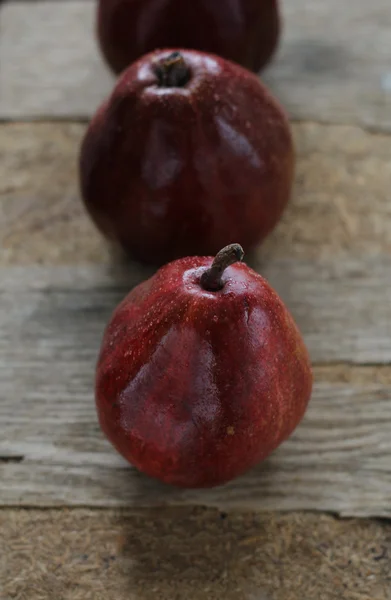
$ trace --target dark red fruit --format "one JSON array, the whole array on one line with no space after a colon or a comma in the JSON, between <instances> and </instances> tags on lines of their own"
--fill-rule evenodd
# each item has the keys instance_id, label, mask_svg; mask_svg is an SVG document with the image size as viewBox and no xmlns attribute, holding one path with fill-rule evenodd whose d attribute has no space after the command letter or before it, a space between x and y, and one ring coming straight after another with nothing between
<instances>
[{"instance_id":1,"label":"dark red fruit","mask_svg":"<svg viewBox=\"0 0 391 600\"><path fill-rule=\"evenodd\" d=\"M187 255L214 255L222 247L238 239L249 249L265 237L277 223L290 196L294 163L293 146L288 122L282 109L255 75L237 65L214 56L192 51L171 52L166 50L153 53L143 58L129 68L119 80L111 96L92 120L82 145L80 168L82 194L88 210L103 233L117 242L137 259L154 264L162 264L170 260Z\"/></svg>"},{"instance_id":2,"label":"dark red fruit","mask_svg":"<svg viewBox=\"0 0 391 600\"><path fill-rule=\"evenodd\" d=\"M278 295L261 276L240 261L243 255L242 247L234 244L222 250L214 260L208 257L188 257L166 265L151 278L134 289L117 308L105 332L97 367L96 398L100 424L108 439L125 458L140 470L167 483L187 487L208 487L224 483L241 474L264 458L291 434L303 416L311 394L312 378L308 354L296 325Z\"/></svg>"},{"instance_id":3,"label":"dark red fruit","mask_svg":"<svg viewBox=\"0 0 391 600\"><path fill-rule=\"evenodd\" d=\"M156 49L170 47L180 47L199 50L216 54L236 62L254 71L258 71L269 61L277 46L280 29L278 4L277 0L163 0L100 0L98 7L97 32L102 51L108 63L115 72L119 73L141 56Z\"/></svg>"}]
</instances>

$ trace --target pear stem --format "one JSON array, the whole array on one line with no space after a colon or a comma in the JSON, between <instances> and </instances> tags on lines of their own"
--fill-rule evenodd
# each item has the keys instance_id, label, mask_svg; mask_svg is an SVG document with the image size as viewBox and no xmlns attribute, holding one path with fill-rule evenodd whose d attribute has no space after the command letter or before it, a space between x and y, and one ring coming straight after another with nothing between
<instances>
[{"instance_id":1,"label":"pear stem","mask_svg":"<svg viewBox=\"0 0 391 600\"><path fill-rule=\"evenodd\" d=\"M189 82L191 75L190 69L186 63L184 58L180 52L175 51L160 61L156 62L154 70L158 80L158 87L184 87Z\"/></svg>"},{"instance_id":2,"label":"pear stem","mask_svg":"<svg viewBox=\"0 0 391 600\"><path fill-rule=\"evenodd\" d=\"M222 279L222 275L227 267L237 262L241 262L244 256L243 248L238 244L234 243L227 246L220 250L214 259L212 265L202 275L200 281L203 288L208 291L217 291L223 288L224 285Z\"/></svg>"}]
</instances>

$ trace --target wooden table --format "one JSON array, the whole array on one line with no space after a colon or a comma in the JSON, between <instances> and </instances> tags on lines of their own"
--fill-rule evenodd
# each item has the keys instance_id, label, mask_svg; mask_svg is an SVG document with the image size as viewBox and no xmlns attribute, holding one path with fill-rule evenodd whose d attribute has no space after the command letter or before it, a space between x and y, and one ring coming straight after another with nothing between
<instances>
[{"instance_id":1,"label":"wooden table","mask_svg":"<svg viewBox=\"0 0 391 600\"><path fill-rule=\"evenodd\" d=\"M90 223L80 203L77 179L77 155L86 122L114 82L102 63L93 36L95 2L88 0L40 0L33 2L2 2L0 11L0 412L0 598L24 600L146 600L153 597L165 600L329 600L333 599L390 600L391 594L391 472L391 0L284 0L285 30L280 52L263 78L288 109L292 120L298 158L294 197L280 225L256 255L256 264L287 302L304 335L313 360L316 383L308 414L293 436L264 464L230 485L209 491L177 491L158 485L129 468L102 437L97 424L92 391L94 363L104 325L117 301L150 271L115 257Z\"/></svg>"}]
</instances>

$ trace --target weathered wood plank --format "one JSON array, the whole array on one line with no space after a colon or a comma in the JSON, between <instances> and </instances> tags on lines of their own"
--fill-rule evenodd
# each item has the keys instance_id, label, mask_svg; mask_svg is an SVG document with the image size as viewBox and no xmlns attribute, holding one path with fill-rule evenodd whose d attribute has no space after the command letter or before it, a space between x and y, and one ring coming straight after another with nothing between
<instances>
[{"instance_id":1,"label":"weathered wood plank","mask_svg":"<svg viewBox=\"0 0 391 600\"><path fill-rule=\"evenodd\" d=\"M391 131L391 73L389 59L391 52L391 14L389 0L355 0L351 3L338 0L291 0L281 3L285 18L284 38L279 55L266 74L265 81L286 107L294 119L339 123L356 123L375 130Z\"/></svg>"},{"instance_id":2,"label":"weathered wood plank","mask_svg":"<svg viewBox=\"0 0 391 600\"><path fill-rule=\"evenodd\" d=\"M345 257L341 262L323 260L309 261L271 259L262 263L253 260L252 265L267 278L280 294L292 312L304 336L314 362L346 362L360 364L387 364L391 362L391 265L388 257L354 258ZM136 264L102 268L93 266L67 267L63 266L43 267L37 266L0 268L2 287L0 294L0 323L3 348L12 340L21 342L8 349L16 359L20 355L28 360L39 350L43 357L54 358L53 351L72 355L78 347L82 355L90 357L95 354L101 331L113 308L132 286L146 277L151 271Z\"/></svg>"},{"instance_id":3,"label":"weathered wood plank","mask_svg":"<svg viewBox=\"0 0 391 600\"><path fill-rule=\"evenodd\" d=\"M308 514L235 514L221 515L215 510L185 509L134 512L73 509L69 510L4 510L0 511L1 546L0 578L3 588L3 597L33 600L149 600L156 598L164 600L335 600L389 600L391 526L377 521L344 519Z\"/></svg>"},{"instance_id":4,"label":"weathered wood plank","mask_svg":"<svg viewBox=\"0 0 391 600\"><path fill-rule=\"evenodd\" d=\"M287 108L292 118L339 123L355 123L378 130L391 131L391 73L389 63L391 51L391 13L388 0L358 0L342 3L338 0L292 0L282 3L284 17L284 35L278 56L265 75L265 80ZM25 2L5 3L1 10L0 35L0 118L89 117L111 88L113 80L102 63L94 38L95 0L53 2Z\"/></svg>"},{"instance_id":5,"label":"weathered wood plank","mask_svg":"<svg viewBox=\"0 0 391 600\"><path fill-rule=\"evenodd\" d=\"M140 506L158 504L200 504L221 507L292 510L296 509L327 510L347 515L391 516L391 382L333 383L319 381L315 387L312 403L300 428L264 465L225 487L205 492L171 490L142 477L122 461L111 449L100 433L96 420L93 399L94 365L103 327L113 307L141 276L139 269L106 269L95 267L30 267L0 268L0 378L1 382L0 423L0 456L7 460L0 467L0 504L51 505ZM347 260L339 265L329 262L269 261L262 270L290 306L303 332L314 361L391 362L391 284L389 259Z\"/></svg>"},{"instance_id":6,"label":"weathered wood plank","mask_svg":"<svg viewBox=\"0 0 391 600\"><path fill-rule=\"evenodd\" d=\"M73 123L40 123L0 124L0 264L25 263L38 263L107 262L109 256L101 237L87 216L79 196L77 167L80 142L85 129L84 125Z\"/></svg>"},{"instance_id":7,"label":"weathered wood plank","mask_svg":"<svg viewBox=\"0 0 391 600\"><path fill-rule=\"evenodd\" d=\"M96 4L95 0L83 1L66 0L53 2L6 2L0 9L0 118L7 118L64 117L89 117L112 87L114 79L103 65L95 40L94 19Z\"/></svg>"},{"instance_id":8,"label":"weathered wood plank","mask_svg":"<svg viewBox=\"0 0 391 600\"><path fill-rule=\"evenodd\" d=\"M372 516L391 517L390 439L391 435L390 388L374 387L362 390L349 386L342 387L326 385L316 387L311 407L298 431L264 464L226 486L205 491L173 490L144 477L123 462L102 438L96 423L91 394L73 393L71 400L49 384L47 397L37 391L26 400L31 404L41 404L41 410L35 411L24 408L24 417L18 419L18 406L11 423L5 423L13 441L0 443L0 455L11 459L0 465L1 480L0 489L1 505L43 506L72 505L138 507L168 505L193 505L212 506L220 509L299 510L331 511L346 516ZM54 403L66 405L56 409Z\"/></svg>"},{"instance_id":9,"label":"weathered wood plank","mask_svg":"<svg viewBox=\"0 0 391 600\"><path fill-rule=\"evenodd\" d=\"M339 261L347 253L374 255L391 253L391 165L390 156L391 138L387 135L372 135L357 127L310 124L295 124L293 129L297 153L296 179L293 197L280 224L259 251L260 256L310 258L329 257ZM26 264L37 263L54 264L82 262L107 263L110 259L107 247L86 215L79 198L77 164L80 141L85 129L85 125L64 123L17 123L0 125L0 264Z\"/></svg>"}]
</instances>

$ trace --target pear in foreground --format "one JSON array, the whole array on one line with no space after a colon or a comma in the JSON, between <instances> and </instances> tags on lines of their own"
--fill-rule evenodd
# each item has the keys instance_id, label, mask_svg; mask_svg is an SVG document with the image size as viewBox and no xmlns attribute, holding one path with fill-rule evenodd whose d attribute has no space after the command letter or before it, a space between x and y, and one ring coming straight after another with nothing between
<instances>
[{"instance_id":1,"label":"pear in foreground","mask_svg":"<svg viewBox=\"0 0 391 600\"><path fill-rule=\"evenodd\" d=\"M96 403L101 427L115 448L138 469L164 482L188 488L216 486L237 477L264 459L290 435L303 417L311 395L312 377L309 357L301 336L290 314L277 294L261 276L241 262L243 251L239 245L233 244L220 251L214 260L209 257L189 257L171 263L162 268L151 278L134 289L117 308L105 332L97 367L96 384Z\"/></svg>"}]
</instances>

